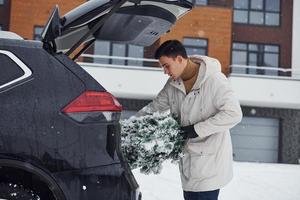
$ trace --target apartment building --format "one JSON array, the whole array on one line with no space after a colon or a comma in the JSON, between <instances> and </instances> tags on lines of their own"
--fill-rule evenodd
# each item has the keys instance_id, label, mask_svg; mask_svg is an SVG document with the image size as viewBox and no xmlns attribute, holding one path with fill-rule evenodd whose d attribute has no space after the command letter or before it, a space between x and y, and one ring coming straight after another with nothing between
<instances>
[{"instance_id":1,"label":"apartment building","mask_svg":"<svg viewBox=\"0 0 300 200\"><path fill-rule=\"evenodd\" d=\"M295 68L291 63L292 59L293 1L272 0L234 0L230 1L216 0L214 1L195 1L195 9L178 21L175 27L152 46L144 49L144 54L150 57L156 47L166 40L175 38L181 40L186 47L189 54L201 54L218 58L222 65L222 71L227 74L240 99L244 115L243 121L232 130L232 135L234 150L234 159L240 161L297 163L300 156L300 148L299 103L297 103L299 95L299 80L293 79L292 74L297 74L297 71L290 71ZM127 110L137 110L150 101L123 96L122 102ZM114 44L107 42L107 48L106 55L131 56L125 52L128 47L123 46L123 51ZM141 48L140 55L144 56ZM296 43L293 48L298 48ZM297 38L295 33L293 40ZM124 60L122 64L126 64Z\"/></svg>"},{"instance_id":2,"label":"apartment building","mask_svg":"<svg viewBox=\"0 0 300 200\"><path fill-rule=\"evenodd\" d=\"M227 74L240 100L244 115L242 122L231 131L234 149L234 159L240 161L271 162L297 163L300 156L300 126L299 121L300 113L298 100L300 96L299 81L293 77L300 71L290 71L300 66L292 65L292 35L293 29L292 23L298 17L293 15L293 0L235 0L229 1L219 0L207 1L195 1L196 8L180 20L175 27L155 44L156 47L165 40L175 38L180 39L187 48L189 54L202 54L218 58L221 62L223 72ZM138 107L142 107L146 102L136 101L135 105L132 100L124 99L123 104L128 106L128 110L134 110ZM294 43L294 49L299 49L299 44ZM294 63L299 63L296 56L294 56ZM298 40L295 31L293 40ZM298 51L294 50L294 55Z\"/></svg>"}]
</instances>

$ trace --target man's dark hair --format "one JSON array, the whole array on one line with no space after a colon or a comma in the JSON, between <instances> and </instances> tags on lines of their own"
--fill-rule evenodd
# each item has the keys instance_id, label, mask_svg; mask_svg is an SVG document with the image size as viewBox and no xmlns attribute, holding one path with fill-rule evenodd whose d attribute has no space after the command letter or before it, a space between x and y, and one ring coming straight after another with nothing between
<instances>
[{"instance_id":1,"label":"man's dark hair","mask_svg":"<svg viewBox=\"0 0 300 200\"><path fill-rule=\"evenodd\" d=\"M181 42L177 40L167 40L156 50L155 55L155 59L159 59L160 57L165 56L174 58L180 55L181 57L188 59L187 54L185 49Z\"/></svg>"}]
</instances>

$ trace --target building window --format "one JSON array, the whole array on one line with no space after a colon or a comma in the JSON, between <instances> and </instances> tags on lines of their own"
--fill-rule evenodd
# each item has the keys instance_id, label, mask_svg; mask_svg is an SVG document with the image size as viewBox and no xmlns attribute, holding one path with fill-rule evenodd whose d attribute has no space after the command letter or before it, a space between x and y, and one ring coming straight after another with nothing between
<instances>
[{"instance_id":1,"label":"building window","mask_svg":"<svg viewBox=\"0 0 300 200\"><path fill-rule=\"evenodd\" d=\"M194 5L199 6L207 5L208 4L208 0L187 0L190 2Z\"/></svg>"},{"instance_id":2,"label":"building window","mask_svg":"<svg viewBox=\"0 0 300 200\"><path fill-rule=\"evenodd\" d=\"M41 36L43 29L43 27L41 26L35 26L34 29L34 34L33 39L36 40L40 40L41 42L42 38Z\"/></svg>"},{"instance_id":3,"label":"building window","mask_svg":"<svg viewBox=\"0 0 300 200\"><path fill-rule=\"evenodd\" d=\"M268 67L278 67L279 65L279 45L262 44L248 43L244 43L234 42L232 48L232 64L243 65L257 66ZM246 68L248 69L242 68L232 68L232 73L249 74L258 74L273 75L277 75L279 71L271 70L254 69Z\"/></svg>"},{"instance_id":4,"label":"building window","mask_svg":"<svg viewBox=\"0 0 300 200\"><path fill-rule=\"evenodd\" d=\"M109 55L113 56L122 57L126 57L126 45L124 44L115 43L111 43L111 54ZM111 61L112 64L121 65L125 65L126 61L127 60L113 59Z\"/></svg>"},{"instance_id":5,"label":"building window","mask_svg":"<svg viewBox=\"0 0 300 200\"><path fill-rule=\"evenodd\" d=\"M128 45L127 54L128 57L141 58L145 57L144 56L144 47L135 45ZM143 66L143 61L133 60L128 60L128 65L139 66Z\"/></svg>"},{"instance_id":6,"label":"building window","mask_svg":"<svg viewBox=\"0 0 300 200\"><path fill-rule=\"evenodd\" d=\"M95 43L94 48L94 54L97 55L109 56L110 54L110 42L106 41L97 40ZM109 58L94 58L94 63L110 64L109 63Z\"/></svg>"},{"instance_id":7,"label":"building window","mask_svg":"<svg viewBox=\"0 0 300 200\"><path fill-rule=\"evenodd\" d=\"M0 0L0 5L4 5L4 0Z\"/></svg>"},{"instance_id":8,"label":"building window","mask_svg":"<svg viewBox=\"0 0 300 200\"><path fill-rule=\"evenodd\" d=\"M234 22L237 23L253 24L258 25L275 26L279 26L280 24L280 0L234 0Z\"/></svg>"},{"instance_id":9,"label":"building window","mask_svg":"<svg viewBox=\"0 0 300 200\"><path fill-rule=\"evenodd\" d=\"M188 55L207 55L207 41L206 39L196 38L184 38L183 40L183 44L186 50Z\"/></svg>"},{"instance_id":10,"label":"building window","mask_svg":"<svg viewBox=\"0 0 300 200\"><path fill-rule=\"evenodd\" d=\"M94 54L96 55L113 56L124 57L139 58L143 58L144 56L144 47L135 45L131 45L116 43L108 41L97 40L95 43L94 50ZM139 66L143 66L143 61L137 60L116 59L111 58L107 57L109 58L95 58L94 61L96 63L107 64L124 65Z\"/></svg>"}]
</instances>

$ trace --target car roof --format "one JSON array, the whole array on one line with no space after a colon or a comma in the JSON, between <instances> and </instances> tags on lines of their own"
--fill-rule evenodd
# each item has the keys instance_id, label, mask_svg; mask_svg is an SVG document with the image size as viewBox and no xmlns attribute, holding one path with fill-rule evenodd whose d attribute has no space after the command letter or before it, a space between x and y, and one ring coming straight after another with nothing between
<instances>
[{"instance_id":1,"label":"car roof","mask_svg":"<svg viewBox=\"0 0 300 200\"><path fill-rule=\"evenodd\" d=\"M23 38L17 34L12 32L6 31L0 31L0 38L3 39L12 39L23 40Z\"/></svg>"}]
</instances>

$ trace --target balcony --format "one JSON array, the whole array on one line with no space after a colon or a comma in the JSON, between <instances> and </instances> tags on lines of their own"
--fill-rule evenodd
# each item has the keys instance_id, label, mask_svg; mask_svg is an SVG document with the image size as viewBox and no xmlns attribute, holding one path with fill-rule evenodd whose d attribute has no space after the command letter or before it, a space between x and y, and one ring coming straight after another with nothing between
<instances>
[{"instance_id":1,"label":"balcony","mask_svg":"<svg viewBox=\"0 0 300 200\"><path fill-rule=\"evenodd\" d=\"M300 109L300 78L295 77L300 75L300 71L293 71L290 69L286 69L265 67L247 66L231 65L231 72L228 77L230 82L240 101L241 105L250 106L280 108ZM153 67L154 65L158 65L157 60L151 59L96 55L82 54L83 60L105 59L116 60L139 61L140 66L125 65L84 62L77 62L112 94L119 98L140 99L153 99L163 87L168 78L168 76L164 74L161 68ZM255 71L257 70L265 70L266 74L245 74L244 71ZM276 74L283 74L285 73L292 74L292 76L279 76Z\"/></svg>"},{"instance_id":2,"label":"balcony","mask_svg":"<svg viewBox=\"0 0 300 200\"><path fill-rule=\"evenodd\" d=\"M144 99L146 100L153 99L163 87L167 80L168 80L168 76L164 74L161 68L157 67L153 67L155 64L158 65L157 60L153 59L137 58L110 56L95 55L83 54L82 56L84 60L91 59L96 60L102 59L120 61L140 61L141 65L139 66L111 64L94 63L86 62L78 62L79 66L80 65L98 81L102 85L110 92L115 96L119 98L140 99ZM148 65L144 66L146 62Z\"/></svg>"},{"instance_id":3,"label":"balcony","mask_svg":"<svg viewBox=\"0 0 300 200\"><path fill-rule=\"evenodd\" d=\"M228 77L234 90L239 98L241 105L250 106L264 107L281 108L300 109L300 71L288 69L278 68L236 65L231 66L231 72ZM261 70L265 70L264 74L255 74L255 72L260 72ZM284 75L289 74L292 76L278 76L278 74ZM245 74L246 70L248 72L254 72L251 74Z\"/></svg>"}]
</instances>

